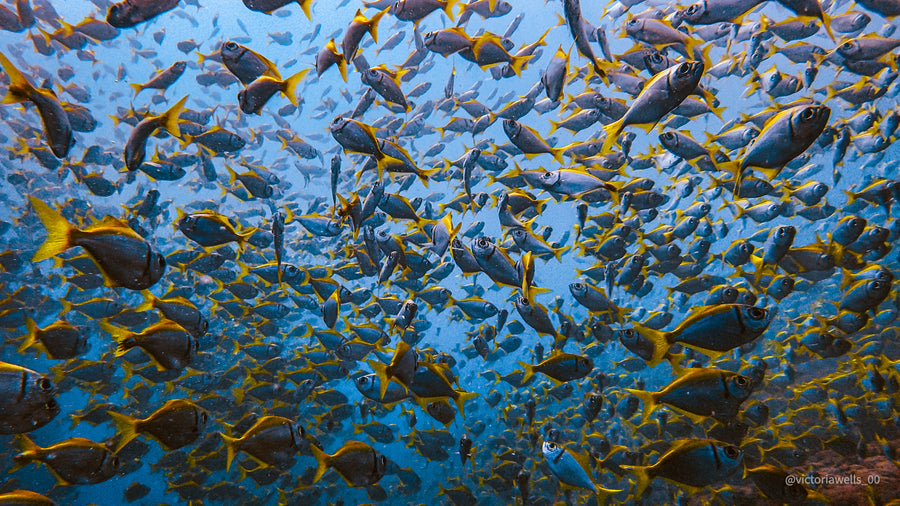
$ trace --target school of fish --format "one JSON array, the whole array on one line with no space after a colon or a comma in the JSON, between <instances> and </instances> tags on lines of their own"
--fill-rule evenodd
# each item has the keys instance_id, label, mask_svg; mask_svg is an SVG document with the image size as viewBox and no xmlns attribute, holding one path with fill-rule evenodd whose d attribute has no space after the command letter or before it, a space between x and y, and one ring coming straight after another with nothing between
<instances>
[{"instance_id":1,"label":"school of fish","mask_svg":"<svg viewBox=\"0 0 900 506\"><path fill-rule=\"evenodd\" d=\"M900 168L899 0L612 0L340 0L4 0L0 5L0 175L0 470L0 504L487 504L900 504L900 297L894 284L898 264ZM853 490L791 478L840 472L862 477Z\"/></svg>"}]
</instances>

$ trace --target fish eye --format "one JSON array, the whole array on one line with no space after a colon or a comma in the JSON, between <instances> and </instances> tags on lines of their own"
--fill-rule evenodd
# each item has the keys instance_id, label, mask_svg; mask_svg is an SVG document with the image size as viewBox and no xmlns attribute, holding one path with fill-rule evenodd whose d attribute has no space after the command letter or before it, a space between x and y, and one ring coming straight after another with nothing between
<instances>
[{"instance_id":1,"label":"fish eye","mask_svg":"<svg viewBox=\"0 0 900 506\"><path fill-rule=\"evenodd\" d=\"M750 317L754 320L761 320L766 316L766 311L760 308L756 307L751 307L748 313Z\"/></svg>"},{"instance_id":2,"label":"fish eye","mask_svg":"<svg viewBox=\"0 0 900 506\"><path fill-rule=\"evenodd\" d=\"M736 297L738 294L736 289L729 287L724 290L723 293L726 297L732 297L732 296Z\"/></svg>"},{"instance_id":3,"label":"fish eye","mask_svg":"<svg viewBox=\"0 0 900 506\"><path fill-rule=\"evenodd\" d=\"M362 377L357 380L359 384L364 385L368 383L369 379L369 378L365 376L363 377Z\"/></svg>"},{"instance_id":4,"label":"fish eye","mask_svg":"<svg viewBox=\"0 0 900 506\"><path fill-rule=\"evenodd\" d=\"M558 447L557 446L556 444L551 442L552 443L548 443L548 447L550 450L554 450Z\"/></svg>"},{"instance_id":5,"label":"fish eye","mask_svg":"<svg viewBox=\"0 0 900 506\"><path fill-rule=\"evenodd\" d=\"M841 46L842 49L848 50L853 48L853 42L851 41L850 41L843 43Z\"/></svg>"},{"instance_id":6,"label":"fish eye","mask_svg":"<svg viewBox=\"0 0 900 506\"><path fill-rule=\"evenodd\" d=\"M686 75L690 73L691 69L691 65L687 63L682 63L678 68L677 73L680 75Z\"/></svg>"},{"instance_id":7,"label":"fish eye","mask_svg":"<svg viewBox=\"0 0 900 506\"><path fill-rule=\"evenodd\" d=\"M812 108L806 108L801 112L800 119L803 121L808 121L812 119L815 115L815 110Z\"/></svg>"},{"instance_id":8,"label":"fish eye","mask_svg":"<svg viewBox=\"0 0 900 506\"><path fill-rule=\"evenodd\" d=\"M687 8L686 13L689 15L691 15L697 12L698 8L699 7L695 4L692 4Z\"/></svg>"},{"instance_id":9,"label":"fish eye","mask_svg":"<svg viewBox=\"0 0 900 506\"><path fill-rule=\"evenodd\" d=\"M623 329L623 334L625 337L630 339L634 337L635 334L634 329L625 329L624 331Z\"/></svg>"},{"instance_id":10,"label":"fish eye","mask_svg":"<svg viewBox=\"0 0 900 506\"><path fill-rule=\"evenodd\" d=\"M730 445L723 448L723 450L726 456L732 459L735 459L739 457L741 452L739 448Z\"/></svg>"},{"instance_id":11,"label":"fish eye","mask_svg":"<svg viewBox=\"0 0 900 506\"><path fill-rule=\"evenodd\" d=\"M577 282L572 285L572 287L573 289L578 290L582 290L584 287L583 283Z\"/></svg>"},{"instance_id":12,"label":"fish eye","mask_svg":"<svg viewBox=\"0 0 900 506\"><path fill-rule=\"evenodd\" d=\"M874 280L871 284L871 289L874 290L880 290L882 287L882 285L880 281L878 280Z\"/></svg>"},{"instance_id":13,"label":"fish eye","mask_svg":"<svg viewBox=\"0 0 900 506\"><path fill-rule=\"evenodd\" d=\"M366 71L368 75L372 77L376 77L378 76L378 72L374 69L370 69Z\"/></svg>"},{"instance_id":14,"label":"fish eye","mask_svg":"<svg viewBox=\"0 0 900 506\"><path fill-rule=\"evenodd\" d=\"M163 267L167 266L166 265L166 262L164 257L163 256L158 254L157 256L157 260L158 266Z\"/></svg>"},{"instance_id":15,"label":"fish eye","mask_svg":"<svg viewBox=\"0 0 900 506\"><path fill-rule=\"evenodd\" d=\"M224 47L229 50L233 50L237 49L237 45L236 43L232 41L227 41Z\"/></svg>"},{"instance_id":16,"label":"fish eye","mask_svg":"<svg viewBox=\"0 0 900 506\"><path fill-rule=\"evenodd\" d=\"M58 410L59 406L56 400L51 398L46 403L45 401L44 408L48 411L53 411Z\"/></svg>"},{"instance_id":17,"label":"fish eye","mask_svg":"<svg viewBox=\"0 0 900 506\"><path fill-rule=\"evenodd\" d=\"M744 386L748 384L748 380L749 379L744 376L737 376L736 381L736 383L740 386Z\"/></svg>"},{"instance_id":18,"label":"fish eye","mask_svg":"<svg viewBox=\"0 0 900 506\"><path fill-rule=\"evenodd\" d=\"M37 385L43 392L48 392L53 390L53 386L52 382L48 379L43 377L37 380Z\"/></svg>"}]
</instances>

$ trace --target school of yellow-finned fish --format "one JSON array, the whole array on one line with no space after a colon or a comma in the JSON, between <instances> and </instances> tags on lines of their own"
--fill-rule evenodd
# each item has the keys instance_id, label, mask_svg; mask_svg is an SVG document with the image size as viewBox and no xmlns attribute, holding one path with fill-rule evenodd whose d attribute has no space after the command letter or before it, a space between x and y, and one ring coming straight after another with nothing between
<instances>
[{"instance_id":1,"label":"school of yellow-finned fish","mask_svg":"<svg viewBox=\"0 0 900 506\"><path fill-rule=\"evenodd\" d=\"M900 0L329 0L1 0L0 5L0 350L0 504L41 505L309 505L810 504L900 505L900 298L895 283L900 235L900 128Z\"/></svg>"}]
</instances>

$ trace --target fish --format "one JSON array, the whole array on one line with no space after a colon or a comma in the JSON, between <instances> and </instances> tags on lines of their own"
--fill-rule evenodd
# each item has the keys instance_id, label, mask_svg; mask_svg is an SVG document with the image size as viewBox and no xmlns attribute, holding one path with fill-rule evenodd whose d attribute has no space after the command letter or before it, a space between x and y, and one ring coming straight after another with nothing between
<instances>
[{"instance_id":1,"label":"fish","mask_svg":"<svg viewBox=\"0 0 900 506\"><path fill-rule=\"evenodd\" d=\"M707 439L677 441L651 466L640 466L624 465L620 467L635 474L637 481L635 496L641 497L654 478L659 477L690 487L701 488L718 482L726 478L742 466L743 460L743 451L738 447Z\"/></svg>"},{"instance_id":2,"label":"fish","mask_svg":"<svg viewBox=\"0 0 900 506\"><path fill-rule=\"evenodd\" d=\"M2 103L7 104L27 101L34 104L40 115L43 127L43 131L52 152L57 158L65 158L74 144L73 129L68 116L59 100L52 91L42 88L35 88L29 81L8 59L4 54L0 53L0 63L11 81Z\"/></svg>"},{"instance_id":3,"label":"fish","mask_svg":"<svg viewBox=\"0 0 900 506\"><path fill-rule=\"evenodd\" d=\"M690 94L694 92L703 74L704 66L702 62L689 60L655 74L653 78L644 85L640 93L629 107L622 118L605 126L603 131L607 134L600 152L608 153L624 127L630 125L645 125L648 131L666 115L674 109Z\"/></svg>"},{"instance_id":4,"label":"fish","mask_svg":"<svg viewBox=\"0 0 900 506\"><path fill-rule=\"evenodd\" d=\"M777 311L741 304L717 304L719 305L695 307L689 316L672 331L664 332L636 323L633 324L636 330L652 342L653 352L648 364L652 367L659 363L672 345L677 342L683 345L714 356L718 356L727 351L758 338L768 327ZM716 330L711 333L709 325Z\"/></svg>"},{"instance_id":5,"label":"fish","mask_svg":"<svg viewBox=\"0 0 900 506\"><path fill-rule=\"evenodd\" d=\"M57 390L52 380L45 375L24 367L0 361L0 381L4 384L2 388L5 408L0 416L0 434L23 434L42 427L54 419L60 412L60 407L56 399Z\"/></svg>"},{"instance_id":6,"label":"fish","mask_svg":"<svg viewBox=\"0 0 900 506\"><path fill-rule=\"evenodd\" d=\"M747 399L752 392L752 384L749 378L726 370L707 368L692 368L658 392L650 392L634 389L625 389L645 402L641 420L645 422L659 404L664 403L677 409L692 415L711 416L721 419L730 419L737 415L741 403Z\"/></svg>"},{"instance_id":7,"label":"fish","mask_svg":"<svg viewBox=\"0 0 900 506\"><path fill-rule=\"evenodd\" d=\"M14 457L15 467L21 467L33 462L39 464L43 462L51 471L60 485L74 485L95 484L104 482L115 476L119 469L120 462L116 454L105 445L85 438L75 437L47 447L40 447L25 435L18 435L17 440L22 451Z\"/></svg>"},{"instance_id":8,"label":"fish","mask_svg":"<svg viewBox=\"0 0 900 506\"><path fill-rule=\"evenodd\" d=\"M224 442L227 451L226 462L226 471L230 470L230 466L239 451L246 453L255 461L264 466L273 466L280 469L287 469L294 463L296 454L300 453L306 437L306 431L295 423L285 418L277 416L265 416L260 418L238 438L219 433ZM316 447L311 444L310 449Z\"/></svg>"},{"instance_id":9,"label":"fish","mask_svg":"<svg viewBox=\"0 0 900 506\"><path fill-rule=\"evenodd\" d=\"M553 442L546 441L542 442L542 453L547 464L553 474L562 484L572 487L589 490L595 493L597 504L605 504L608 496L615 494L623 490L602 488L596 485L591 476L590 467L586 456L574 452Z\"/></svg>"},{"instance_id":10,"label":"fish","mask_svg":"<svg viewBox=\"0 0 900 506\"><path fill-rule=\"evenodd\" d=\"M111 217L100 223L82 230L75 227L62 216L40 200L32 197L30 203L47 229L48 237L32 258L32 262L38 262L58 255L74 247L79 246L85 249L110 285L122 287L133 290L143 290L152 286L162 277L166 267L165 257L153 250L149 244L126 224Z\"/></svg>"},{"instance_id":11,"label":"fish","mask_svg":"<svg viewBox=\"0 0 900 506\"><path fill-rule=\"evenodd\" d=\"M346 482L349 487L363 487L373 485L379 481L384 476L387 465L387 459L370 446L362 442L356 441L347 441L333 454L325 453L315 446L310 447L318 463L317 469L312 481L317 482L325 474L327 470L333 468Z\"/></svg>"},{"instance_id":12,"label":"fish","mask_svg":"<svg viewBox=\"0 0 900 506\"><path fill-rule=\"evenodd\" d=\"M176 322L162 320L157 323L148 327L139 333L133 333L105 322L100 324L102 328L112 336L118 344L116 351L116 357L124 356L131 349L137 347L146 352L155 362L159 370L180 370L189 365L195 358L198 348L198 343L195 338Z\"/></svg>"},{"instance_id":13,"label":"fish","mask_svg":"<svg viewBox=\"0 0 900 506\"><path fill-rule=\"evenodd\" d=\"M140 419L112 411L107 412L118 427L119 435L114 452L118 452L141 434L146 434L157 440L166 451L176 450L192 443L200 437L208 421L208 414L201 408L191 401L186 399L173 399L168 401L146 418Z\"/></svg>"}]
</instances>

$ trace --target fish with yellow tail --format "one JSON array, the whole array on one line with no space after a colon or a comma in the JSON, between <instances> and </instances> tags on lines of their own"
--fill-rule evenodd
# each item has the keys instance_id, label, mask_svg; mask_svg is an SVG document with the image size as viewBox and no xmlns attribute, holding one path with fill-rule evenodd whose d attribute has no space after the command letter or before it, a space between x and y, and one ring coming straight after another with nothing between
<instances>
[{"instance_id":1,"label":"fish with yellow tail","mask_svg":"<svg viewBox=\"0 0 900 506\"><path fill-rule=\"evenodd\" d=\"M542 445L542 453L545 461L553 474L559 481L564 486L576 489L590 490L596 495L597 505L604 505L608 497L622 491L615 489L606 489L595 484L590 472L591 467L587 455L572 451L554 442L544 441Z\"/></svg>"},{"instance_id":2,"label":"fish with yellow tail","mask_svg":"<svg viewBox=\"0 0 900 506\"><path fill-rule=\"evenodd\" d=\"M666 115L680 105L682 101L695 91L705 70L702 61L689 60L659 72L645 84L641 92L620 119L603 127L606 135L600 154L609 152L624 127L631 125L643 126L648 132Z\"/></svg>"},{"instance_id":3,"label":"fish with yellow tail","mask_svg":"<svg viewBox=\"0 0 900 506\"><path fill-rule=\"evenodd\" d=\"M109 215L98 223L84 229L78 229L66 220L63 216L35 197L29 197L30 202L47 230L48 237L32 258L32 262L38 262L58 255L76 246L84 248L97 266L110 286L117 286L135 290L143 290L156 284L165 272L166 264L164 257L150 247L148 242L125 223Z\"/></svg>"}]
</instances>

